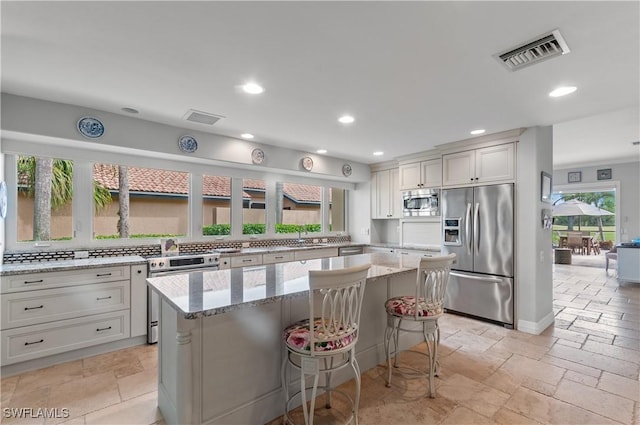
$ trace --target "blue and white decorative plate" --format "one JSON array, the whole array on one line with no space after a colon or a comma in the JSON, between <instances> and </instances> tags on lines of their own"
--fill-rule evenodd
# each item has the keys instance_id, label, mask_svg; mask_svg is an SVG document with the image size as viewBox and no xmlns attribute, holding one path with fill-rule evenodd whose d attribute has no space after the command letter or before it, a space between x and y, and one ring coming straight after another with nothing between
<instances>
[{"instance_id":1,"label":"blue and white decorative plate","mask_svg":"<svg viewBox=\"0 0 640 425\"><path fill-rule=\"evenodd\" d=\"M180 137L179 141L178 142L180 150L186 153L192 153L196 151L198 147L197 141L194 137L187 135Z\"/></svg>"},{"instance_id":2,"label":"blue and white decorative plate","mask_svg":"<svg viewBox=\"0 0 640 425\"><path fill-rule=\"evenodd\" d=\"M255 164L260 164L264 161L265 157L264 151L259 148L257 148L253 150L251 155L252 161Z\"/></svg>"},{"instance_id":3,"label":"blue and white decorative plate","mask_svg":"<svg viewBox=\"0 0 640 425\"><path fill-rule=\"evenodd\" d=\"M352 173L352 168L350 164L344 164L342 167L342 172L345 177L349 177Z\"/></svg>"},{"instance_id":4,"label":"blue and white decorative plate","mask_svg":"<svg viewBox=\"0 0 640 425\"><path fill-rule=\"evenodd\" d=\"M96 118L92 117L84 117L77 121L77 128L80 133L85 137L93 139L101 137L104 134L105 128L101 121Z\"/></svg>"}]
</instances>

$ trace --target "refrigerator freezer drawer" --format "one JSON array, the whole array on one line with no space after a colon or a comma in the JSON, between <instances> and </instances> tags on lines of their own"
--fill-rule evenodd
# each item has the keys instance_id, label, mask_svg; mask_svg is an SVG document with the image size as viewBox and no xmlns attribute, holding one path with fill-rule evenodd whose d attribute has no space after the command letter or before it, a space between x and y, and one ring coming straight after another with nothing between
<instances>
[{"instance_id":1,"label":"refrigerator freezer drawer","mask_svg":"<svg viewBox=\"0 0 640 425\"><path fill-rule=\"evenodd\" d=\"M513 327L514 319L514 300L513 279L495 276L459 272L451 271L445 298L445 309L503 323Z\"/></svg>"}]
</instances>

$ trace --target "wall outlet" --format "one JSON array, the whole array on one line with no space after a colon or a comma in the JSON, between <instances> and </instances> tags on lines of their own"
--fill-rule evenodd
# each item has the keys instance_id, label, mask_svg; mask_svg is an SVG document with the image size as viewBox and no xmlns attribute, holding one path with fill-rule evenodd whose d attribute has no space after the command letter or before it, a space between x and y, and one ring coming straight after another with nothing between
<instances>
[{"instance_id":1,"label":"wall outlet","mask_svg":"<svg viewBox=\"0 0 640 425\"><path fill-rule=\"evenodd\" d=\"M74 259L84 259L89 258L89 251L74 251Z\"/></svg>"},{"instance_id":2,"label":"wall outlet","mask_svg":"<svg viewBox=\"0 0 640 425\"><path fill-rule=\"evenodd\" d=\"M243 248L249 248L250 246L250 242L243 242L242 245Z\"/></svg>"}]
</instances>

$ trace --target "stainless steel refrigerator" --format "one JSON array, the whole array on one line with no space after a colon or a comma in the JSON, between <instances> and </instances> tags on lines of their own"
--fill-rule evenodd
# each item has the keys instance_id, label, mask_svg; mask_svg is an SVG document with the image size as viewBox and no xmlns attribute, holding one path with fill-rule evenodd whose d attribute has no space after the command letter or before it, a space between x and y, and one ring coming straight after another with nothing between
<instances>
[{"instance_id":1,"label":"stainless steel refrigerator","mask_svg":"<svg viewBox=\"0 0 640 425\"><path fill-rule=\"evenodd\" d=\"M443 254L456 253L458 258L452 268L445 299L445 308L450 311L458 312L501 323L507 327L513 327L514 320L514 184L501 184L497 185L450 189L443 189L442 194Z\"/></svg>"}]
</instances>

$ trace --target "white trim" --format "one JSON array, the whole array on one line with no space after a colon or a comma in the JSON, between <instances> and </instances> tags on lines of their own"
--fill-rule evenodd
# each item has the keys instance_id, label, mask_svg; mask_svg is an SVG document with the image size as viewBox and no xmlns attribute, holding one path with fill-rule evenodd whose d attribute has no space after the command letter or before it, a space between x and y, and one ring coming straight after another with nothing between
<instances>
[{"instance_id":1,"label":"white trim","mask_svg":"<svg viewBox=\"0 0 640 425\"><path fill-rule=\"evenodd\" d=\"M523 320L518 320L517 325L517 330L523 332L531 334L538 335L544 331L549 326L554 323L554 312L552 311L540 320L541 321L535 322Z\"/></svg>"}]
</instances>

